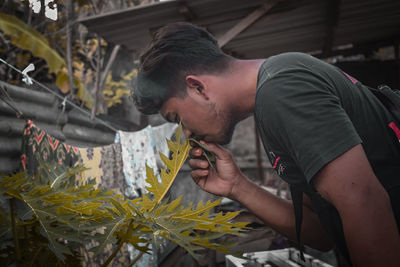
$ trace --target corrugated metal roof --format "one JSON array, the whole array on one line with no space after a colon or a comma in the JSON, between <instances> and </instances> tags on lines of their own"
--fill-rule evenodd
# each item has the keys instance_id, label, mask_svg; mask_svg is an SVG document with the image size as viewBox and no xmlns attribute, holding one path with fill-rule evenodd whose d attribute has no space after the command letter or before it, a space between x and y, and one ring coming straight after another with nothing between
<instances>
[{"instance_id":1,"label":"corrugated metal roof","mask_svg":"<svg viewBox=\"0 0 400 267\"><path fill-rule=\"evenodd\" d=\"M11 85L4 82L0 81L0 86L6 90L14 102L13 104L22 112L25 118L17 118L15 113L5 102L0 99L0 173L9 173L17 169L20 163L21 139L26 118L33 120L36 125L54 137L69 144L81 147L99 146L114 143L115 133L103 125L94 121L90 120L89 116L75 109L67 110L63 113L60 108L60 101L53 95L48 93L35 90L32 88L27 88ZM103 115L102 119L113 125L117 130L122 128L107 120ZM139 129L130 129L134 131Z\"/></svg>"},{"instance_id":2,"label":"corrugated metal roof","mask_svg":"<svg viewBox=\"0 0 400 267\"><path fill-rule=\"evenodd\" d=\"M322 50L328 39L330 18L335 17L333 5L340 2L337 24L333 30L332 47L350 44L354 45L396 40L400 40L400 1L396 0L282 0L268 12L253 24L235 37L223 49L242 58L252 58L267 57L274 54L287 51L299 51L308 52ZM261 5L269 1L265 0L194 0L188 1L172 0L143 6L134 7L127 9L97 16L81 19L82 23L87 26L90 31L97 32L107 41L124 45L130 50L139 52L147 45L151 38L151 32L167 23L179 21L188 21L208 29L214 36L219 37Z\"/></svg>"}]
</instances>

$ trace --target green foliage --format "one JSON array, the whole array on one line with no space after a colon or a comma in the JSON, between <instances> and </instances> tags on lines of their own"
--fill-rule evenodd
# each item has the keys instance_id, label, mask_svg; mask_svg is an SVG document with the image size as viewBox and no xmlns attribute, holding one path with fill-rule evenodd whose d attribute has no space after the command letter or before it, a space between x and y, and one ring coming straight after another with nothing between
<instances>
[{"instance_id":1,"label":"green foliage","mask_svg":"<svg viewBox=\"0 0 400 267\"><path fill-rule=\"evenodd\" d=\"M111 71L108 73L107 78L105 82L105 86L103 92L104 98L105 104L106 102L107 107L110 107L123 102L122 101L121 98L125 95L129 95L131 92L131 90L126 88L129 88L128 84L133 78L137 76L137 69L133 69L131 72L123 76L122 76L120 81L116 81L112 80L112 75Z\"/></svg>"},{"instance_id":2,"label":"green foliage","mask_svg":"<svg viewBox=\"0 0 400 267\"><path fill-rule=\"evenodd\" d=\"M11 43L19 48L31 51L33 55L44 59L47 63L50 72L57 73L62 67L66 65L64 59L54 50L49 46L47 39L42 36L39 32L14 16L8 15L9 14L0 13L0 28L6 35L10 36Z\"/></svg>"},{"instance_id":3,"label":"green foliage","mask_svg":"<svg viewBox=\"0 0 400 267\"><path fill-rule=\"evenodd\" d=\"M105 263L104 267L110 262L124 243L128 243L144 253L150 253L150 244L157 241L159 237L167 238L186 249L194 257L198 257L197 251L205 247L228 253L233 244L222 244L216 241L225 234L240 235L246 229L246 223L232 223L231 221L239 212L211 214L211 210L218 205L220 201L192 204L186 207L181 204L182 196L172 201L164 198L179 170L187 157L190 146L188 140L181 144L182 127L177 130L175 142L167 140L169 147L173 154L171 159L161 155L167 169L161 170L161 183L151 168L147 167L147 180L149 193L135 200L128 200L111 190L96 188L94 180L78 186L79 175L86 169L82 166L77 166L72 169L41 164L40 170L33 179L24 172L0 178L0 193L2 202L10 202L11 212L0 212L0 238L4 241L0 253L0 263L8 265L16 261L21 265L54 266L55 260L67 266L76 266L80 260L78 251L89 241L94 240L98 245L92 249L96 253L101 253L107 244L118 244L117 248ZM44 260L43 257L53 257L54 261Z\"/></svg>"}]
</instances>

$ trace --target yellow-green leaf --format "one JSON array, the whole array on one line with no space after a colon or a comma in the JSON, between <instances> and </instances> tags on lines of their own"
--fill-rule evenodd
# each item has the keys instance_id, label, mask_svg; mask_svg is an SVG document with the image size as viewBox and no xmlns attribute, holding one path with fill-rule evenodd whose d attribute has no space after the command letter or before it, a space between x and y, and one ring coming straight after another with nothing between
<instances>
[{"instance_id":1,"label":"yellow-green leaf","mask_svg":"<svg viewBox=\"0 0 400 267\"><path fill-rule=\"evenodd\" d=\"M178 172L184 163L188 155L190 148L189 140L185 140L183 145L180 140L182 135L182 126L180 125L175 134L176 140L175 142L171 141L168 142L168 145L172 153L172 159L167 158L166 156L161 153L160 154L163 161L169 170L161 169L161 182L158 181L158 177L154 175L154 171L148 166L146 168L147 179L146 180L150 185L150 187L145 187L148 191L153 193L154 197L154 203L156 204L160 202L165 195L175 179Z\"/></svg>"},{"instance_id":2,"label":"yellow-green leaf","mask_svg":"<svg viewBox=\"0 0 400 267\"><path fill-rule=\"evenodd\" d=\"M47 62L50 72L57 73L62 67L66 65L64 60L55 50L50 47L46 38L42 36L39 32L14 16L2 13L0 13L0 28L6 35L10 36L12 44L20 48L31 51L34 56L42 58Z\"/></svg>"}]
</instances>

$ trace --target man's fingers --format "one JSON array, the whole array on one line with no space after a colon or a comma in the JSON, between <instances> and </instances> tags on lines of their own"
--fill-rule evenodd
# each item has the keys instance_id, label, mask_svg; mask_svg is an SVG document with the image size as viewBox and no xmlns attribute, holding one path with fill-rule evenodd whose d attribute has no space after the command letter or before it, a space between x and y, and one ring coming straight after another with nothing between
<instances>
[{"instance_id":1,"label":"man's fingers","mask_svg":"<svg viewBox=\"0 0 400 267\"><path fill-rule=\"evenodd\" d=\"M190 156L193 157L199 157L201 156L203 152L202 148L198 147L194 147L196 148L192 148L189 152Z\"/></svg>"},{"instance_id":2,"label":"man's fingers","mask_svg":"<svg viewBox=\"0 0 400 267\"><path fill-rule=\"evenodd\" d=\"M199 180L205 178L208 174L208 170L200 169L195 169L197 170L193 170L191 173L192 178L194 179L197 184L198 184Z\"/></svg>"},{"instance_id":3,"label":"man's fingers","mask_svg":"<svg viewBox=\"0 0 400 267\"><path fill-rule=\"evenodd\" d=\"M219 160L228 159L232 156L231 155L228 150L227 150L221 146L217 144L213 143L207 143L203 141L200 141L207 146L208 151L213 152L216 156Z\"/></svg>"},{"instance_id":4,"label":"man's fingers","mask_svg":"<svg viewBox=\"0 0 400 267\"><path fill-rule=\"evenodd\" d=\"M201 159L190 159L189 162L189 166L193 169L208 169L209 165L208 161Z\"/></svg>"}]
</instances>

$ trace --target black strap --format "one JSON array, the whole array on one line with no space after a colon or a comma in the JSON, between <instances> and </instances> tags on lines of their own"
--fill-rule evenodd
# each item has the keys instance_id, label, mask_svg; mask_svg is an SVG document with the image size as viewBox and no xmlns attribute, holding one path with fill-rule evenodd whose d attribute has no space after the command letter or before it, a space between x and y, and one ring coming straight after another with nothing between
<instances>
[{"instance_id":1,"label":"black strap","mask_svg":"<svg viewBox=\"0 0 400 267\"><path fill-rule=\"evenodd\" d=\"M372 88L367 86L371 92L375 95L393 116L399 121L400 121L400 90L390 88L390 87L384 84L378 86L378 89Z\"/></svg>"},{"instance_id":2,"label":"black strap","mask_svg":"<svg viewBox=\"0 0 400 267\"><path fill-rule=\"evenodd\" d=\"M305 259L303 251L304 250L302 245L301 244L300 237L302 222L303 196L303 192L299 187L294 185L290 185L293 207L294 207L295 221L296 232L297 242L298 249L300 253L300 257L302 261L305 261Z\"/></svg>"},{"instance_id":3,"label":"black strap","mask_svg":"<svg viewBox=\"0 0 400 267\"><path fill-rule=\"evenodd\" d=\"M400 91L396 89L393 89L388 86L384 84L378 86L378 90L389 99L395 105L400 108Z\"/></svg>"}]
</instances>

